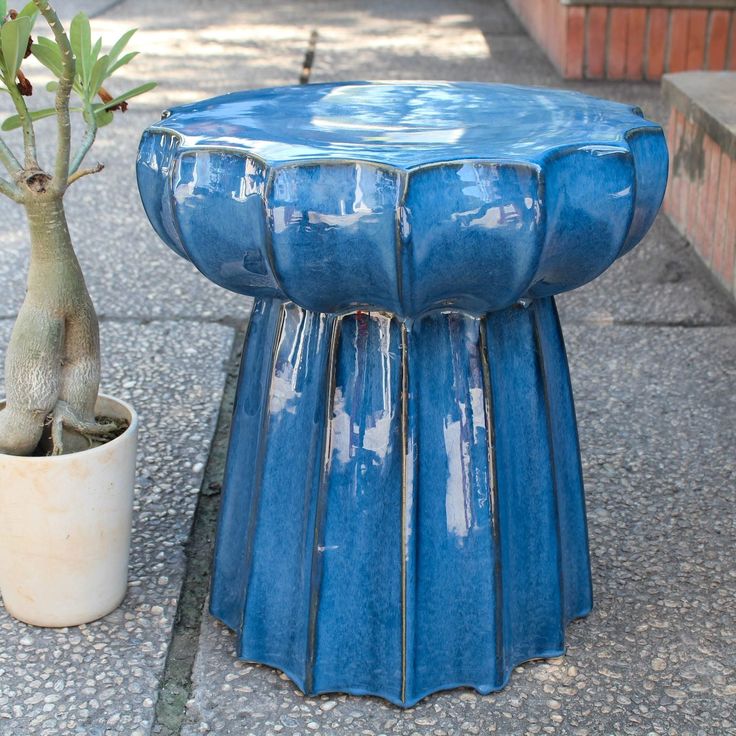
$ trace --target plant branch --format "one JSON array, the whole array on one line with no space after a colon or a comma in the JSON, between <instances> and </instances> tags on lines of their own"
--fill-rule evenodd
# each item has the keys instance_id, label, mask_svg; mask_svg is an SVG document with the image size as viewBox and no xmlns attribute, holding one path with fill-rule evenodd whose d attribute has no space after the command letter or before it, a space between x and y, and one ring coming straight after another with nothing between
<instances>
[{"instance_id":1,"label":"plant branch","mask_svg":"<svg viewBox=\"0 0 736 736\"><path fill-rule=\"evenodd\" d=\"M22 168L21 164L3 140L0 137L0 159L10 175L15 176Z\"/></svg>"},{"instance_id":2,"label":"plant branch","mask_svg":"<svg viewBox=\"0 0 736 736\"><path fill-rule=\"evenodd\" d=\"M29 170L38 169L36 142L35 133L32 120L27 106L23 97L15 84L10 83L7 88L17 112L22 126L25 158L25 168Z\"/></svg>"},{"instance_id":3,"label":"plant branch","mask_svg":"<svg viewBox=\"0 0 736 736\"><path fill-rule=\"evenodd\" d=\"M95 140L98 128L97 122L91 102L85 101L84 118L87 125L81 144L70 165L69 174L76 173L93 144Z\"/></svg>"},{"instance_id":4,"label":"plant branch","mask_svg":"<svg viewBox=\"0 0 736 736\"><path fill-rule=\"evenodd\" d=\"M57 149L52 188L57 194L61 194L66 187L69 174L69 167L71 140L71 125L69 107L70 96L75 77L76 69L74 57L70 42L54 9L49 5L48 0L32 0L35 4L51 29L61 53L62 63L62 70L56 94L55 106L57 115Z\"/></svg>"},{"instance_id":5,"label":"plant branch","mask_svg":"<svg viewBox=\"0 0 736 736\"><path fill-rule=\"evenodd\" d=\"M0 177L0 192L14 201L20 203L23 201L22 195L20 191L10 182Z\"/></svg>"},{"instance_id":6,"label":"plant branch","mask_svg":"<svg viewBox=\"0 0 736 736\"><path fill-rule=\"evenodd\" d=\"M95 166L87 168L77 170L70 174L69 179L68 177L67 185L71 185L72 183L85 176L98 173L104 169L104 164L98 162Z\"/></svg>"}]
</instances>

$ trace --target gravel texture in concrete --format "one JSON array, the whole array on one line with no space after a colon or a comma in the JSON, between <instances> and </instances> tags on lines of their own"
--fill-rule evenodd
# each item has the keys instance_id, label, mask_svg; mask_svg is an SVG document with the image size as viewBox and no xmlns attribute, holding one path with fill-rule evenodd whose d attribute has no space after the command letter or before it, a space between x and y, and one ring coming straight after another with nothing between
<instances>
[{"instance_id":1,"label":"gravel texture in concrete","mask_svg":"<svg viewBox=\"0 0 736 736\"><path fill-rule=\"evenodd\" d=\"M736 572L731 561L736 538L733 510L736 432L736 328L665 328L645 326L567 325L566 333L579 421L587 494L595 601L593 614L567 628L567 656L546 662L530 662L516 669L506 690L484 697L465 689L432 696L406 712L376 699L340 695L305 698L277 671L236 661L234 635L219 623L206 618L194 675L195 689L184 734L256 735L273 733L376 736L383 734L448 736L458 734L568 734L576 736L667 734L674 736L706 736L736 733Z\"/></svg>"},{"instance_id":2,"label":"gravel texture in concrete","mask_svg":"<svg viewBox=\"0 0 736 736\"><path fill-rule=\"evenodd\" d=\"M0 736L37 736L122 734L140 736L149 732L183 576L186 543L221 398L225 368L233 333L229 327L201 322L178 321L147 324L104 322L100 334L105 350L102 389L133 404L141 419L129 591L121 607L100 621L78 627L55 630L32 628L12 619L0 608ZM7 344L11 321L0 320L0 344Z\"/></svg>"},{"instance_id":3,"label":"gravel texture in concrete","mask_svg":"<svg viewBox=\"0 0 736 736\"><path fill-rule=\"evenodd\" d=\"M661 216L643 243L592 284L560 298L577 401L588 501L596 606L590 618L569 626L566 657L518 667L507 690L484 698L464 689L434 696L405 712L376 699L338 695L306 699L276 670L235 661L233 635L205 613L183 734L247 734L430 734L503 734L725 736L736 733L736 645L734 549L736 325L734 306L708 278L688 245ZM67 201L71 228L102 321L106 388L137 405L144 418L130 594L120 610L98 623L57 633L31 629L0 615L0 736L42 736L66 733L88 736L146 736L167 731L152 722L186 562L184 550L220 399L232 330L247 314L249 301L212 285L160 243L146 221L135 188L134 161L139 132L166 107L237 89L297 82L311 31L318 31L312 82L375 78L475 80L565 87L640 105L647 116L661 121L663 109L656 84L563 82L502 0L286 0L269 4L252 0L87 1L85 9L98 15L94 27L109 42L133 25L141 29L131 48L147 51L124 71L115 92L153 78L161 85L102 133L93 157L108 164L105 173L76 184ZM0 347L5 345L11 317L23 296L26 248L21 210L4 202L0 235ZM45 75L38 69L33 79L42 90Z\"/></svg>"}]
</instances>

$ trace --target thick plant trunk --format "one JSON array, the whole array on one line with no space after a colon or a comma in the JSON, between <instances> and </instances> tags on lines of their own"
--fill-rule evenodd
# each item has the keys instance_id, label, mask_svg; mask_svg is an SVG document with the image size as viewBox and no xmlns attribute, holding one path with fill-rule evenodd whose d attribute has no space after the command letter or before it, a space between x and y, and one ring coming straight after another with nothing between
<instances>
[{"instance_id":1,"label":"thick plant trunk","mask_svg":"<svg viewBox=\"0 0 736 736\"><path fill-rule=\"evenodd\" d=\"M31 252L27 292L12 333L5 361L6 408L0 412L0 453L26 455L35 451L47 423L53 424L54 452L75 452L90 447L88 438L95 430L94 409L100 381L100 358L98 321L72 246L61 197L44 193L25 203L31 239Z\"/></svg>"}]
</instances>

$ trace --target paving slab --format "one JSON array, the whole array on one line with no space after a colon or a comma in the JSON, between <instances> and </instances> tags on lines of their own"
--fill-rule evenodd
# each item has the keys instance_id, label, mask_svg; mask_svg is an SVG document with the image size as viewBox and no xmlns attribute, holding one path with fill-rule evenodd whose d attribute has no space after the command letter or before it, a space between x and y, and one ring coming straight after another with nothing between
<instances>
[{"instance_id":1,"label":"paving slab","mask_svg":"<svg viewBox=\"0 0 736 736\"><path fill-rule=\"evenodd\" d=\"M181 321L140 324L104 322L100 333L104 351L102 388L134 405L141 417L129 591L121 607L100 621L78 627L56 630L33 628L14 620L0 607L0 736L106 736L110 734L141 736L149 733L186 562L184 551L220 405L227 361L234 331L225 326L203 322ZM12 322L0 320L0 345L6 345Z\"/></svg>"},{"instance_id":2,"label":"paving slab","mask_svg":"<svg viewBox=\"0 0 736 736\"><path fill-rule=\"evenodd\" d=\"M464 689L429 697L407 712L377 699L340 695L305 698L277 670L236 661L234 635L206 614L194 675L194 688L183 736L290 734L333 736L390 734L443 736L459 734L568 734L576 736L664 734L695 736L736 733L736 610L731 603L736 593L736 573L731 562L736 536L733 514L736 431L736 328L664 328L620 326L567 325L566 333L580 427L589 517L595 602L593 614L567 628L567 656L547 662L530 662L516 669L506 690L485 697Z\"/></svg>"}]
</instances>

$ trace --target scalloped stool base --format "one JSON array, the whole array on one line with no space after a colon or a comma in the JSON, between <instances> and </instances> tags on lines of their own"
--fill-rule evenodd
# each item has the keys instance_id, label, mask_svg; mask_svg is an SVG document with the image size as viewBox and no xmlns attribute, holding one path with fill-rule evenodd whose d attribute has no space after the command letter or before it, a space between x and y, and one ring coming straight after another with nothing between
<instances>
[{"instance_id":1,"label":"scalloped stool base","mask_svg":"<svg viewBox=\"0 0 736 736\"><path fill-rule=\"evenodd\" d=\"M566 623L589 612L592 600L583 491L575 418L565 352L553 298L549 297L478 317L446 310L408 321L382 312L316 313L274 300L255 301L236 399L218 535L211 598L211 613L238 633L238 656L282 669L306 694L334 691L377 695L405 707L433 692L466 685L484 693L503 688L517 663L562 654Z\"/></svg>"}]
</instances>

